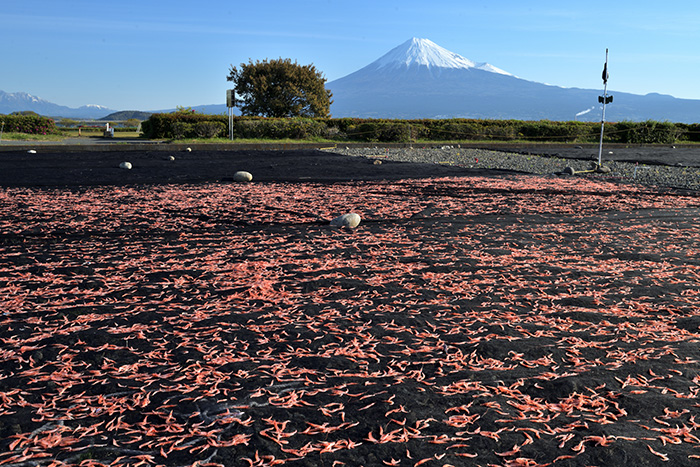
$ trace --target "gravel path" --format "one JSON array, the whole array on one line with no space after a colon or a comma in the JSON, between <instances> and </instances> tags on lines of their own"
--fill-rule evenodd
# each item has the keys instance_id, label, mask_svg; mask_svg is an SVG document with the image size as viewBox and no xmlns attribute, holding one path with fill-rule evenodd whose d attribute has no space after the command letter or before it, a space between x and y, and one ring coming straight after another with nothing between
<instances>
[{"instance_id":1,"label":"gravel path","mask_svg":"<svg viewBox=\"0 0 700 467\"><path fill-rule=\"evenodd\" d=\"M463 148L456 146L444 146L437 148L337 148L328 151L345 155L373 158L384 160L441 164L483 169L507 170L535 174L550 174L561 173L569 166L577 172L590 170L595 167L595 161L546 156L530 155L481 149ZM695 190L700 190L700 167L660 165L650 165L617 161L605 161L605 152L602 166L610 169L610 173L603 174L595 173L586 175L616 179L631 183Z\"/></svg>"}]
</instances>

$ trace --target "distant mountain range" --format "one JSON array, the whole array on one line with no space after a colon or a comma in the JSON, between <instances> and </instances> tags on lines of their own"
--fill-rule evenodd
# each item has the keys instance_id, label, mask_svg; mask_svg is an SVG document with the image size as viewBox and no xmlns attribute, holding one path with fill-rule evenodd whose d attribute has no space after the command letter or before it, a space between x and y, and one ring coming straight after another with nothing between
<instances>
[{"instance_id":1,"label":"distant mountain range","mask_svg":"<svg viewBox=\"0 0 700 467\"><path fill-rule=\"evenodd\" d=\"M24 92L6 93L0 89L0 114L9 114L16 111L33 111L41 115L70 118L84 118L89 119L102 117L115 111L106 107L98 105L87 105L76 108L58 105Z\"/></svg>"},{"instance_id":2,"label":"distant mountain range","mask_svg":"<svg viewBox=\"0 0 700 467\"><path fill-rule=\"evenodd\" d=\"M599 121L601 114L601 105L597 102L602 90L559 87L525 80L487 63L476 63L460 55L445 49L427 39L412 38L356 72L325 84L333 92L332 117L387 118L466 118L571 121L569 120ZM606 107L606 121L630 120L634 121L653 120L691 123L700 122L700 100L680 99L655 93L643 95L612 91L614 101ZM117 119L113 114L118 111L97 105L88 105L77 108L61 106L23 92L7 93L0 91L0 114L30 110L45 116L90 119ZM225 114L227 109L224 103L191 107L197 112L212 114ZM153 112L171 112L177 109L166 109Z\"/></svg>"},{"instance_id":3,"label":"distant mountain range","mask_svg":"<svg viewBox=\"0 0 700 467\"><path fill-rule=\"evenodd\" d=\"M544 119L564 121L575 120L598 121L601 117L601 104L597 103L603 89L597 90L558 87L521 79L488 63L475 63L426 39L413 38L361 69L326 85L333 93L331 112L334 117L395 118L450 118L454 117L496 119L540 120ZM612 91L614 101L606 107L606 120L616 121L625 120L641 121L647 119L680 122L700 122L700 100L681 99L659 94L638 95Z\"/></svg>"},{"instance_id":4,"label":"distant mountain range","mask_svg":"<svg viewBox=\"0 0 700 467\"><path fill-rule=\"evenodd\" d=\"M39 97L23 92L8 93L0 90L0 114L8 114L19 111L32 111L41 115L58 118L83 119L92 119L99 120L110 119L145 118L153 112L162 112L166 113L175 111L175 108L146 112L135 110L122 110L118 111L101 105L87 105L77 108L73 108L52 103ZM218 105L214 104L191 107L198 112L214 114L227 113L225 104Z\"/></svg>"}]
</instances>

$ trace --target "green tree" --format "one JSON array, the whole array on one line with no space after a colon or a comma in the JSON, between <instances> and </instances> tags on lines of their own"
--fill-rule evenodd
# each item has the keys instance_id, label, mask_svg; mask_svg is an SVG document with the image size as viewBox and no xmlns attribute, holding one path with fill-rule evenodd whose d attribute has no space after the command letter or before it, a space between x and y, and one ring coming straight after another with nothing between
<instances>
[{"instance_id":1,"label":"green tree","mask_svg":"<svg viewBox=\"0 0 700 467\"><path fill-rule=\"evenodd\" d=\"M227 80L233 82L239 108L242 115L274 117L329 117L332 93L325 89L326 78L312 65L301 66L290 59L279 59L275 60L251 61L247 64L242 63L238 69L232 65Z\"/></svg>"}]
</instances>

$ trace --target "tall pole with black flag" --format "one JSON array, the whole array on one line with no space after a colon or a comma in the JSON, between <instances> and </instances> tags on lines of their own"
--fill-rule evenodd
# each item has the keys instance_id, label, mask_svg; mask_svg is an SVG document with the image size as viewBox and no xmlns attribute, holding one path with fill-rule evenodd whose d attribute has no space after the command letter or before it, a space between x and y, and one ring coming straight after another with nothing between
<instances>
[{"instance_id":1,"label":"tall pole with black flag","mask_svg":"<svg viewBox=\"0 0 700 467\"><path fill-rule=\"evenodd\" d=\"M604 68L602 73L602 77L604 85L604 91L603 96L599 96L598 101L603 104L602 107L602 114L601 125L600 140L598 160L598 166L600 167L602 163L602 149L604 129L605 117L605 109L607 104L613 102L613 95L608 96L607 92L608 70L608 50L606 47L606 56Z\"/></svg>"}]
</instances>

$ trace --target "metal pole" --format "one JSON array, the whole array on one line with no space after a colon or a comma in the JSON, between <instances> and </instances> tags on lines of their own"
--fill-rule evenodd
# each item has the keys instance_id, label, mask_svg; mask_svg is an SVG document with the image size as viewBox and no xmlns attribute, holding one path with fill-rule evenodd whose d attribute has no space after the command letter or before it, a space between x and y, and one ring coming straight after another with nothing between
<instances>
[{"instance_id":1,"label":"metal pole","mask_svg":"<svg viewBox=\"0 0 700 467\"><path fill-rule=\"evenodd\" d=\"M233 140L233 108L231 107L230 106L228 110L229 112L229 139L232 140Z\"/></svg>"},{"instance_id":2,"label":"metal pole","mask_svg":"<svg viewBox=\"0 0 700 467\"><path fill-rule=\"evenodd\" d=\"M2 141L2 136L4 129L5 123L3 120L2 125L0 128L0 141Z\"/></svg>"},{"instance_id":3,"label":"metal pole","mask_svg":"<svg viewBox=\"0 0 700 467\"><path fill-rule=\"evenodd\" d=\"M602 77L604 82L604 92L602 97L602 101L603 107L602 112L601 127L599 149L598 162L598 166L601 166L602 162L602 150L604 129L605 117L605 109L608 102L607 91L607 84L608 74L607 70L608 56L608 50L606 47L606 57L605 64Z\"/></svg>"}]
</instances>

